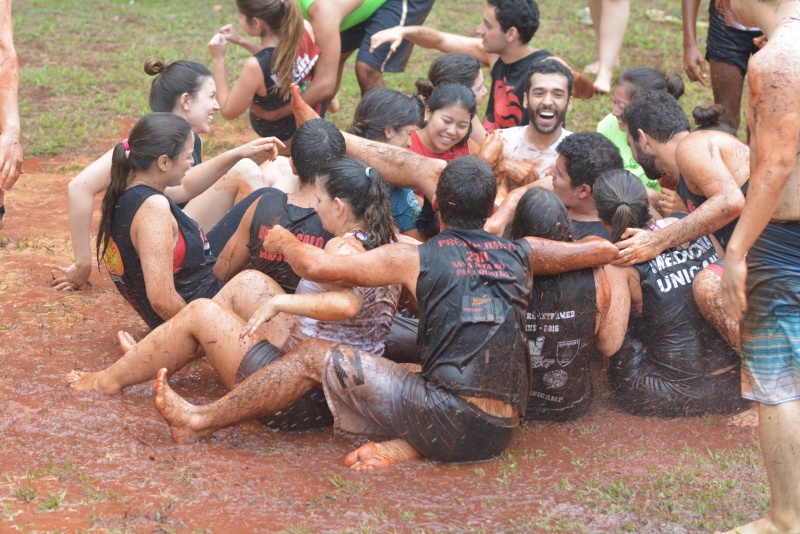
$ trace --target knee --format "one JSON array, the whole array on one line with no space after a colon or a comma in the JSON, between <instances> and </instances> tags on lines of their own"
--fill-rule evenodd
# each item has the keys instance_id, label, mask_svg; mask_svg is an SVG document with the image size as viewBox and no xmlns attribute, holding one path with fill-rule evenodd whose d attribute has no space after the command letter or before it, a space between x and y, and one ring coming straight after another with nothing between
<instances>
[{"instance_id":1,"label":"knee","mask_svg":"<svg viewBox=\"0 0 800 534\"><path fill-rule=\"evenodd\" d=\"M363 62L358 61L355 68L358 81L364 90L364 92L376 87L383 87L383 73L375 69Z\"/></svg>"},{"instance_id":2,"label":"knee","mask_svg":"<svg viewBox=\"0 0 800 534\"><path fill-rule=\"evenodd\" d=\"M233 178L241 178L249 182L256 180L263 180L264 177L261 168L252 159L246 158L238 161L229 172L226 176Z\"/></svg>"},{"instance_id":3,"label":"knee","mask_svg":"<svg viewBox=\"0 0 800 534\"><path fill-rule=\"evenodd\" d=\"M708 299L713 298L717 295L721 295L721 282L720 275L711 269L707 268L701 270L696 276L692 284L692 288L695 299L699 302Z\"/></svg>"}]
</instances>

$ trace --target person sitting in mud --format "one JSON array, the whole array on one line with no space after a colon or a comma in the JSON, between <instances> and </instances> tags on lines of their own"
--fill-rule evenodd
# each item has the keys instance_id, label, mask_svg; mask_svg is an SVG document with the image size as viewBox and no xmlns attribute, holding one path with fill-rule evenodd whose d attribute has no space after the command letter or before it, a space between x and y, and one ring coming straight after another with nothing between
<instances>
[{"instance_id":1,"label":"person sitting in mud","mask_svg":"<svg viewBox=\"0 0 800 534\"><path fill-rule=\"evenodd\" d=\"M163 193L167 187L179 186L184 176L193 165L194 135L187 120L170 113L151 113L141 118L131 130L128 139L115 147L112 156L110 185L104 196L96 246L98 262L103 259L117 288L151 329L173 316L189 302L202 297L213 297L224 284L212 275L215 258L202 227ZM275 158L280 141L263 140Z\"/></svg>"},{"instance_id":2,"label":"person sitting in mud","mask_svg":"<svg viewBox=\"0 0 800 534\"><path fill-rule=\"evenodd\" d=\"M747 407L740 395L740 356L727 343L716 329L702 317L692 293L692 280L701 270L717 261L717 254L710 238L702 236L663 251L650 261L624 268L630 292L621 292L620 297L625 299L624 308L631 308L630 330L619 352L611 357L608 375L612 399L626 411L639 415L667 417L698 416L707 413L725 414L741 411ZM618 242L627 228L639 228L655 233L666 231L674 224L678 224L682 213L653 222L649 210L648 196L643 184L628 171L617 170L605 173L595 182L593 195L599 216L611 233L613 242ZM620 313L626 320L628 313Z\"/></svg>"},{"instance_id":3,"label":"person sitting in mud","mask_svg":"<svg viewBox=\"0 0 800 534\"><path fill-rule=\"evenodd\" d=\"M621 268L607 266L584 269L548 276L536 276L526 315L525 333L531 357L531 383L526 416L528 421L564 421L575 420L587 412L591 405L594 395L590 365L596 355L610 356L619 350L623 341L629 310L621 307L626 300L614 297L621 292L629 292ZM508 232L509 238L515 240L527 236L567 242L573 241L573 230L567 210L556 194L540 187L532 187L525 192L518 204Z\"/></svg>"},{"instance_id":4,"label":"person sitting in mud","mask_svg":"<svg viewBox=\"0 0 800 534\"><path fill-rule=\"evenodd\" d=\"M527 240L510 241L489 235L481 229L493 205L496 183L490 167L474 155L453 160L443 172L437 187L437 203L443 231L420 247L398 243L363 253L332 259L314 247L299 242L291 233L276 226L266 235L264 250L284 255L301 276L322 282L371 287L400 283L420 299L420 345L423 351L421 374L364 350L315 340L253 374L228 395L207 406L193 406L174 393L167 384L167 370L160 371L155 386L155 404L170 425L174 441L194 440L230 425L283 410L313 387L322 385L337 426L348 431L393 436L392 442L366 444L347 456L344 463L357 470L367 470L419 456L446 462L473 461L497 456L507 447L527 403L530 363L522 332L532 272L551 272L600 264L614 257L614 247L599 240L590 243L572 244ZM219 350L217 343L206 350ZM183 349L190 354L192 345Z\"/></svg>"},{"instance_id":5,"label":"person sitting in mud","mask_svg":"<svg viewBox=\"0 0 800 534\"><path fill-rule=\"evenodd\" d=\"M357 349L380 355L396 308L400 287L390 284L370 288L342 287L301 280L294 295L286 295L277 283L262 273L250 269L236 276L213 300L199 299L189 304L172 319L154 330L136 345L130 337L120 336L125 354L109 368L98 372L72 372L66 377L72 388L80 390L97 390L108 395L120 393L125 387L153 379L163 366L173 373L195 359L199 346L226 386L231 389L262 367L276 360L291 360L290 355L308 353L321 340L348 343ZM390 222L390 209L379 172L352 158L331 160L321 168L315 182L317 201L315 208L326 230L335 235L321 252L326 256L336 256L336 262L347 256L394 241L394 231ZM329 425L331 419L321 392L306 389L298 403L263 422L274 428L297 430ZM255 302L255 309L247 310L242 301ZM268 235L277 230L273 226Z\"/></svg>"},{"instance_id":6,"label":"person sitting in mud","mask_svg":"<svg viewBox=\"0 0 800 534\"><path fill-rule=\"evenodd\" d=\"M659 232L651 232L637 228L628 229L617 244L621 252L616 264L628 266L652 260L664 251L677 245L712 233L724 251L744 206L750 172L750 151L748 146L734 137L719 131L691 132L689 122L684 112L673 97L663 92L645 92L633 99L625 108L623 117L635 155L649 176L674 184L677 194L688 209L689 215ZM694 282L695 292L703 316L715 326L735 350L739 348L738 323L724 314L722 299L721 279L724 272L724 257L697 275ZM661 198L662 204L669 205L668 196L665 191Z\"/></svg>"},{"instance_id":7,"label":"person sitting in mud","mask_svg":"<svg viewBox=\"0 0 800 534\"><path fill-rule=\"evenodd\" d=\"M261 195L245 213L237 229L220 254L214 267L214 274L217 279L227 281L247 267L260 271L275 280L286 293L295 293L300 278L280 255L266 253L262 247L262 239L272 225L278 224L288 229L301 240L323 248L333 235L323 228L322 221L314 208L317 203L315 181L321 167L328 162L345 156L346 151L344 138L336 127L323 119L315 119L305 123L294 132L291 145L291 165L301 185L298 191L288 195L279 189L269 188L261 190Z\"/></svg>"},{"instance_id":8,"label":"person sitting in mud","mask_svg":"<svg viewBox=\"0 0 800 534\"><path fill-rule=\"evenodd\" d=\"M184 118L190 123L194 135L192 156L194 165L181 185L167 188L164 192L167 197L184 206L187 214L207 229L212 229L235 204L239 211L232 217L238 221L252 197L245 203L239 202L255 190L268 185L256 161L263 164L271 150L272 140L256 140L225 152L206 162L202 163L202 141L199 134L207 133L214 114L219 108L215 95L216 88L212 74L207 67L198 63L182 60L167 64L162 59L148 58L144 65L144 72L154 77L148 101L153 112L168 112ZM53 271L52 288L59 290L77 290L88 282L92 267L90 240L89 236L95 197L109 187L113 148L79 173L68 185L70 231L75 262L67 268ZM207 234L214 254L219 253L236 226L223 224Z\"/></svg>"}]
</instances>

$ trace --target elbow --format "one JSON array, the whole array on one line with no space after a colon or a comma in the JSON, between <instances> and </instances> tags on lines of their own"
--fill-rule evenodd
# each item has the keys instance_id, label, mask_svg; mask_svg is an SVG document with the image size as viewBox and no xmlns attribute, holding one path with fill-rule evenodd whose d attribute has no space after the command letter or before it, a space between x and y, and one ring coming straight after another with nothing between
<instances>
[{"instance_id":1,"label":"elbow","mask_svg":"<svg viewBox=\"0 0 800 534\"><path fill-rule=\"evenodd\" d=\"M220 109L219 111L222 118L226 120L232 120L237 118L242 113L234 113L231 111L224 109Z\"/></svg>"},{"instance_id":2,"label":"elbow","mask_svg":"<svg viewBox=\"0 0 800 534\"><path fill-rule=\"evenodd\" d=\"M361 302L354 299L347 299L349 300L340 307L340 311L342 316L342 320L355 318L360 312L362 308Z\"/></svg>"}]
</instances>

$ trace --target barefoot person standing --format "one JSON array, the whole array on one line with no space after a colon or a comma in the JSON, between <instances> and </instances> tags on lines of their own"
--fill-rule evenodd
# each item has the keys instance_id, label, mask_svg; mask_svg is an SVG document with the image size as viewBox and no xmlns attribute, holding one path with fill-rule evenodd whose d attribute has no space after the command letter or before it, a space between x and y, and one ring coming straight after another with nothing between
<instances>
[{"instance_id":1,"label":"barefoot person standing","mask_svg":"<svg viewBox=\"0 0 800 534\"><path fill-rule=\"evenodd\" d=\"M800 95L797 90L800 79L800 3L795 0L733 0L732 7L743 24L760 27L767 38L767 44L748 64L749 91L746 116L751 135L751 173L749 190L741 216L728 245L723 285L726 309L734 317L742 319L742 396L759 402L759 436L771 493L770 509L767 516L730 532L800 532L800 358L800 193L800 169L797 156L800 143Z\"/></svg>"},{"instance_id":2,"label":"barefoot person standing","mask_svg":"<svg viewBox=\"0 0 800 534\"><path fill-rule=\"evenodd\" d=\"M19 71L18 63L13 41L11 10L11 0L0 0L0 67L0 131L0 230L4 225L5 214L4 199L4 193L13 186L22 170L22 148L20 140L20 123L17 102Z\"/></svg>"}]
</instances>

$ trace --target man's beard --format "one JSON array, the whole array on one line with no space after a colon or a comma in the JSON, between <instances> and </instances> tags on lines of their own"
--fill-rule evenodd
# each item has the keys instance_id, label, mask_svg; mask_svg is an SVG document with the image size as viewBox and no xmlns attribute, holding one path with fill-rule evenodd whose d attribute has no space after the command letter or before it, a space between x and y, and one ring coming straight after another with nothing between
<instances>
[{"instance_id":1,"label":"man's beard","mask_svg":"<svg viewBox=\"0 0 800 534\"><path fill-rule=\"evenodd\" d=\"M567 111L566 107L559 112L556 108L540 108L537 110L527 109L528 118L530 123L538 133L545 135L553 133L558 130L558 128L564 125ZM541 110L554 111L556 120L552 125L547 127L540 125L537 121L538 116L536 111L543 111Z\"/></svg>"},{"instance_id":2,"label":"man's beard","mask_svg":"<svg viewBox=\"0 0 800 534\"><path fill-rule=\"evenodd\" d=\"M659 180L665 173L657 171L655 163L655 156L644 153L640 146L638 141L633 141L636 149L636 156L635 158L644 171L647 177L652 180Z\"/></svg>"}]
</instances>

